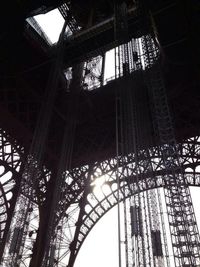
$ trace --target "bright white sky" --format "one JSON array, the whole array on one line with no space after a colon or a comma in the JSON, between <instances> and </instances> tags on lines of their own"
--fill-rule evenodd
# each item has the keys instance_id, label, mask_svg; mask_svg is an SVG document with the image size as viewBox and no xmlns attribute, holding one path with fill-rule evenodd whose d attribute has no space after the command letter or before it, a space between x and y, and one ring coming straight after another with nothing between
<instances>
[{"instance_id":1,"label":"bright white sky","mask_svg":"<svg viewBox=\"0 0 200 267\"><path fill-rule=\"evenodd\" d=\"M103 267L118 267L118 241L117 218L117 209L113 208L110 212L107 213L93 229L86 239L78 255L77 259L75 263L75 267ZM64 22L64 20L58 10L54 10L44 15L39 15L35 17L36 20L40 26L47 35L52 42L53 43L57 42ZM199 202L200 188L193 187L191 190L193 201L199 228L200 230L200 207ZM114 70L110 65L106 65L105 73L111 72L106 75L105 79L109 78L115 75ZM107 59L113 66L113 52L107 53Z\"/></svg>"},{"instance_id":2,"label":"bright white sky","mask_svg":"<svg viewBox=\"0 0 200 267\"><path fill-rule=\"evenodd\" d=\"M97 224L92 230L86 239L78 255L77 259L75 263L75 267L86 267L84 266L91 267L118 267L118 240L117 217L117 210L118 209L114 208L104 216Z\"/></svg>"},{"instance_id":3,"label":"bright white sky","mask_svg":"<svg viewBox=\"0 0 200 267\"><path fill-rule=\"evenodd\" d=\"M75 263L75 267L86 267L84 266L91 267L118 267L118 239L117 216L117 208L115 207L102 218L92 230L86 239L78 255L77 259ZM199 229L200 229L200 207L199 202L200 188L194 187L189 188L191 191L193 202L194 207Z\"/></svg>"},{"instance_id":4,"label":"bright white sky","mask_svg":"<svg viewBox=\"0 0 200 267\"><path fill-rule=\"evenodd\" d=\"M49 38L50 40L53 44L57 42L61 31L64 23L64 20L58 9L56 9L44 14L38 15L34 17L40 26Z\"/></svg>"}]
</instances>

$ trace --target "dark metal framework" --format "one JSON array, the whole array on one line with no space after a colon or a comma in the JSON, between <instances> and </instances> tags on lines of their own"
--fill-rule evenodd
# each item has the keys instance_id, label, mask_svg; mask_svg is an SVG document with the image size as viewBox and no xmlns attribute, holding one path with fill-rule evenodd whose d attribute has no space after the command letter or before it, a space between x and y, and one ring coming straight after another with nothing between
<instances>
[{"instance_id":1,"label":"dark metal framework","mask_svg":"<svg viewBox=\"0 0 200 267\"><path fill-rule=\"evenodd\" d=\"M190 185L200 186L199 160L200 148L200 136L194 136L176 144L172 121L168 105L161 69L159 65L160 57L158 46L152 27L148 28L148 34L142 27L143 18L152 26L149 15L139 9L133 17L129 16L135 9L128 10L125 2L115 5L115 15L108 20L88 29L80 30L68 4L62 5L59 9L66 21L60 38L54 70L47 86L46 98L42 106L32 143L29 149L19 145L16 140L1 129L0 138L0 239L1 245L0 258L3 263L12 266L65 266L67 261L69 267L73 266L78 253L85 239L96 223L101 219L104 214L121 201L124 202L124 212L127 213L127 206L132 208L132 214L135 214L137 229L131 236L138 245L132 245L132 250L137 248L136 257L132 259L134 263L140 262L138 266L169 266L169 261L162 258L162 252L155 248L155 240L161 242L160 234L162 230L163 249L168 256L165 230L162 216L157 215L161 210L161 202L159 194L149 190L161 187L164 188L172 244L176 267L195 267L200 265L199 235L189 189ZM101 161L97 161L76 167L72 166L72 154L74 142L78 104L78 96L81 90L90 90L104 85L105 51L115 46L115 79L120 79L128 88L131 82L135 82L135 91L126 95L118 88L117 98L124 97L120 104L120 126L128 127L120 133L120 154ZM61 151L56 167L45 166L45 154L45 149L51 116L54 109L54 102L62 70L62 64L72 68L72 78L68 85L72 93L69 100L68 107ZM153 138L158 138L158 140L144 142L141 133L143 125L138 126L141 111L148 113L137 101L137 82L141 77L145 78L143 85L149 88L149 96L151 103L151 122L154 128ZM107 36L106 40L92 48L92 41L102 32ZM140 38L133 38L132 31L128 32L128 25L138 25ZM130 254L128 236L129 228L126 224L127 260L128 267ZM66 64L64 43L69 41L68 52L72 51ZM65 26L73 33L71 37L64 36ZM115 29L115 38L109 39L109 32ZM30 122L30 129L35 127ZM29 115L28 107L25 116ZM130 80L130 74L135 78ZM79 49L83 44L84 50ZM156 221L160 217L160 224ZM51 208L47 210L49 204ZM85 63L76 63L81 61Z\"/></svg>"},{"instance_id":2,"label":"dark metal framework","mask_svg":"<svg viewBox=\"0 0 200 267\"><path fill-rule=\"evenodd\" d=\"M96 162L92 167L86 166L74 169L72 173L67 173L65 201L65 215L63 219L66 232L60 236L61 247L60 252L56 250L57 259L60 264L70 256L70 263L74 263L75 259L80 248L88 234L104 214L117 204L117 183L115 174L116 164L116 159L109 159L102 162ZM119 158L119 168L120 180L127 185L124 192L124 184L120 191L120 201L122 201L135 193L163 186L163 181L166 176L164 164L163 160L160 156L160 149L155 147L149 150L151 157L147 156L147 151L144 150L140 152L141 162L141 166L143 166L143 159L148 159L154 167L154 177L153 181L149 170L145 170L142 179L136 184L136 175L134 165L134 154L128 155L124 162L124 158ZM200 186L200 174L198 170L200 163L199 159L200 149L200 138L197 136L187 140L183 143L178 145L178 149L185 179L188 185L196 186ZM48 174L46 174L45 182L38 193L46 192L49 183ZM13 203L7 210L6 226L13 215L11 212ZM98 186L94 184L94 180L101 180L103 176L103 185ZM4 183L1 181L2 195L5 195ZM2 206L5 210L9 200L5 200ZM4 150L9 141L2 143L2 151ZM100 196L93 188L102 189ZM79 202L81 203L82 213L77 219L80 208ZM2 214L1 221L1 225L5 224L5 219ZM5 236L7 234L7 230L1 226ZM11 158L12 153L8 153L8 158ZM14 173L14 165L10 170ZM44 198L39 205L46 201ZM130 184L132 184L132 191L130 191ZM88 187L85 186L88 179ZM7 137L4 131L3 136ZM92 172L92 175L87 175ZM13 187L12 192L15 192ZM83 193L85 196L83 199ZM79 225L77 222L81 222ZM19 175L17 171L17 176Z\"/></svg>"}]
</instances>

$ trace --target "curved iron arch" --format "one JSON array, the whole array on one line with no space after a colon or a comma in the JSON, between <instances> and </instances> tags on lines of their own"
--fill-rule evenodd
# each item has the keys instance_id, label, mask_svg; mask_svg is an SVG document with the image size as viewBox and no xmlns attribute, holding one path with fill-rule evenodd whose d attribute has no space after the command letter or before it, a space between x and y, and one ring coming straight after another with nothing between
<instances>
[{"instance_id":1,"label":"curved iron arch","mask_svg":"<svg viewBox=\"0 0 200 267\"><path fill-rule=\"evenodd\" d=\"M99 168L102 163L98 164L94 165L94 170L97 169L100 174L96 175L92 179L88 181L90 188L84 199L83 188L82 195L80 202L80 211L79 218L76 222L76 231L73 239L69 247L70 252L69 265L70 267L72 266L81 247L85 239L89 233L98 221L117 203L117 191L113 190L109 195L106 195L100 200L93 195L93 198L96 198L96 204L91 204L88 199L88 196L90 196L92 191L91 182L100 177L109 173L110 171L115 173L116 167L113 163L111 168L107 168L103 165L103 170L101 173ZM200 166L200 142L199 137L195 137L189 139L182 143L178 145L178 148L184 172L185 179L187 180L187 185L198 186L200 185L200 170L197 170L197 167ZM122 186L120 190L121 200L122 200L131 195L140 191L161 187L163 178L165 176L165 172L163 164L161 158L159 162L157 157L157 166L155 166L154 179L152 179L152 176L144 175L139 182L135 183L134 192L129 189L129 193L126 193L123 197ZM121 177L121 181L122 183L126 182L126 188L130 183L130 179L134 177L128 174L125 179ZM112 187L112 184L117 184L114 180L110 183L110 187ZM133 155L128 158L133 160ZM141 156L141 160L144 155L145 151ZM154 148L155 156L156 152L156 148ZM129 164L128 159L125 163ZM188 168L190 168L190 172L188 172ZM122 166L121 161L119 166ZM121 169L120 174L121 176L122 171ZM128 173L130 172L127 170L125 171ZM153 153L152 155L152 161L153 159ZM131 170L133 175L133 168L132 170ZM115 159L111 159L112 161Z\"/></svg>"},{"instance_id":2,"label":"curved iron arch","mask_svg":"<svg viewBox=\"0 0 200 267\"><path fill-rule=\"evenodd\" d=\"M84 242L86 238L93 228L102 217L118 203L117 194L117 190L115 190L103 199L91 209L92 210L88 213L85 212L83 218L81 222L81 226L79 230L79 234L77 238L72 241L77 245L73 245L73 251L71 251L71 256L70 254L71 259L69 261L69 267L73 266L74 263L80 249ZM141 191L141 187L135 187L135 191L130 192L132 191L127 190L127 192L122 193L122 190L120 190L120 198L119 200L120 202L133 195L144 191L157 188L162 187L161 177L159 177L157 182L156 184L152 184L149 188L145 188ZM185 178L187 181L187 185L192 186L200 186L200 173L185 173ZM195 176L197 176L198 174L198 182L196 181L195 183Z\"/></svg>"}]
</instances>

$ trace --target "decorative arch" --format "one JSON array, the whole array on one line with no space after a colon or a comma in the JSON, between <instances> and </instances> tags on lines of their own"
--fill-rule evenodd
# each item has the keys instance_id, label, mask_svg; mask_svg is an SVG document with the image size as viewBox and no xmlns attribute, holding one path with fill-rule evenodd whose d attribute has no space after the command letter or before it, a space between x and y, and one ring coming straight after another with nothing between
<instances>
[{"instance_id":1,"label":"decorative arch","mask_svg":"<svg viewBox=\"0 0 200 267\"><path fill-rule=\"evenodd\" d=\"M100 163L96 162L93 166L85 166L84 171L80 172L80 176L71 182L71 189L77 197L71 197L68 206L77 204L77 211L78 215L72 227L75 229L70 241L68 240L68 246L66 254L68 255L69 261L68 266L73 266L76 257L84 241L89 233L100 219L113 207L117 204L118 200L117 195L116 166L117 158L112 158ZM119 157L118 162L119 167L118 172L120 180L119 200L121 201L137 193L151 189L162 187L166 174L163 161L159 154L159 147L155 147L150 149L141 151L139 158L139 168L141 168L142 175L136 176L134 158L134 154L130 154L126 157ZM186 185L190 186L200 186L200 140L199 136L185 140L183 143L177 144ZM151 164L153 167L153 172L147 167ZM75 189L75 185L79 184L76 190L72 190L72 188ZM67 191L70 192L70 185ZM68 208L65 213L68 214Z\"/></svg>"}]
</instances>

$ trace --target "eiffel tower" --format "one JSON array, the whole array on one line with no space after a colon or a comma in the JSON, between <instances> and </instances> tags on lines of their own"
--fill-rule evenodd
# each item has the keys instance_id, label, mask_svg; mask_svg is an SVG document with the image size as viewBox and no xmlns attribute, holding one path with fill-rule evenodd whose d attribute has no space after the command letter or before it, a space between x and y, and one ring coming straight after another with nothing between
<instances>
[{"instance_id":1,"label":"eiffel tower","mask_svg":"<svg viewBox=\"0 0 200 267\"><path fill-rule=\"evenodd\" d=\"M200 15L200 3L196 0L185 1L171 0L101 0L97 1L87 0L29 0L14 0L5 2L1 11L0 74L0 254L0 266L23 267L73 267L78 254L86 238L98 221L116 205L118 214L119 267L125 262L126 267L200 267L200 238L189 186L200 186L200 117L199 113L200 85ZM59 33L58 41L53 44L34 16L45 14L55 9L63 20L63 26ZM52 27L58 22L52 20Z\"/></svg>"}]
</instances>

